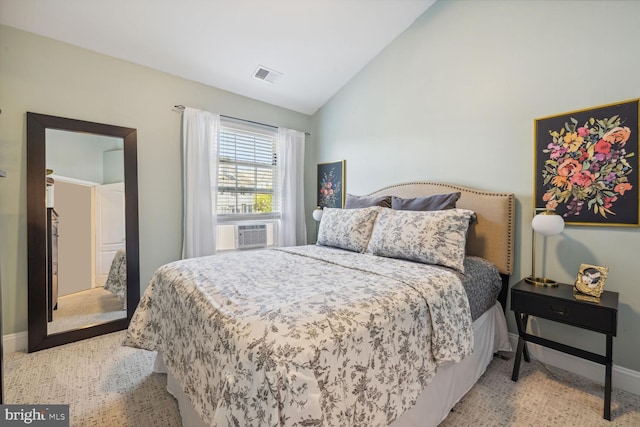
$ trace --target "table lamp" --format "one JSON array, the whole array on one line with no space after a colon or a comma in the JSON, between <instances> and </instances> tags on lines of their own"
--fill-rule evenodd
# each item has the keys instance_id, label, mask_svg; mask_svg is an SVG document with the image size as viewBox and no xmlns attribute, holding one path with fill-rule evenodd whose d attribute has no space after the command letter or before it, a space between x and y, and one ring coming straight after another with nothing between
<instances>
[{"instance_id":1,"label":"table lamp","mask_svg":"<svg viewBox=\"0 0 640 427\"><path fill-rule=\"evenodd\" d=\"M317 206L314 210L312 214L313 219L316 221L316 242L318 237L319 231L319 225L323 215L323 208L319 206Z\"/></svg>"},{"instance_id":2,"label":"table lamp","mask_svg":"<svg viewBox=\"0 0 640 427\"><path fill-rule=\"evenodd\" d=\"M312 214L314 220L318 222L320 222L323 215L323 210L321 207L317 206L314 210Z\"/></svg>"},{"instance_id":3,"label":"table lamp","mask_svg":"<svg viewBox=\"0 0 640 427\"><path fill-rule=\"evenodd\" d=\"M532 285L552 287L559 286L556 281L543 277L537 277L535 273L535 241L536 239L535 232L544 236L550 236L560 234L564 228L564 220L555 211L543 208L537 208L533 211L534 215L531 223L532 229L532 270L531 275L524 280Z\"/></svg>"}]
</instances>

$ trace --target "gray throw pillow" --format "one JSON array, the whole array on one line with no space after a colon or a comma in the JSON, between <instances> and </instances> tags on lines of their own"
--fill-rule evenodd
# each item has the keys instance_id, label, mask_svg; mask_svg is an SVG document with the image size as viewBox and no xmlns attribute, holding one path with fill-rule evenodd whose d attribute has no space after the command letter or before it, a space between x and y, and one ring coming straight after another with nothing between
<instances>
[{"instance_id":1,"label":"gray throw pillow","mask_svg":"<svg viewBox=\"0 0 640 427\"><path fill-rule=\"evenodd\" d=\"M358 196L347 193L346 198L344 209L352 209L365 208L374 206L378 206L390 208L391 206L391 196Z\"/></svg>"},{"instance_id":2,"label":"gray throw pillow","mask_svg":"<svg viewBox=\"0 0 640 427\"><path fill-rule=\"evenodd\" d=\"M450 209L456 208L456 203L460 197L461 193L459 192L455 192L451 193L441 194L426 197L408 198L402 198L393 196L391 200L391 205L392 209L399 210L422 211L432 211Z\"/></svg>"}]
</instances>

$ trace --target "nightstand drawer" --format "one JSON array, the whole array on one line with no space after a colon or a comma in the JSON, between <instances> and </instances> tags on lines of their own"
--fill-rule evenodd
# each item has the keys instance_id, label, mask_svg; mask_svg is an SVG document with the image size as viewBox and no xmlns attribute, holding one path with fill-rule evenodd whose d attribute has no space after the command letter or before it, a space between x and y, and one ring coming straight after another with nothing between
<instances>
[{"instance_id":1,"label":"nightstand drawer","mask_svg":"<svg viewBox=\"0 0 640 427\"><path fill-rule=\"evenodd\" d=\"M564 299L556 299L545 296L528 293L513 292L511 302L512 310L523 313L560 322L603 333L616 335L616 312L605 309L597 305L592 305L582 302L575 302Z\"/></svg>"}]
</instances>

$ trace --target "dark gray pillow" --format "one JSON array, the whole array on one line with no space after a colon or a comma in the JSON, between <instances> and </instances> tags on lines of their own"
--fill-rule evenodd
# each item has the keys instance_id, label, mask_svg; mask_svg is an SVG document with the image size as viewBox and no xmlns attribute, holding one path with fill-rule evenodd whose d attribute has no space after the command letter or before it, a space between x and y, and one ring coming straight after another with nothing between
<instances>
[{"instance_id":1,"label":"dark gray pillow","mask_svg":"<svg viewBox=\"0 0 640 427\"><path fill-rule=\"evenodd\" d=\"M378 206L390 208L391 206L391 196L358 196L347 193L346 198L344 209L352 209L365 208L374 206Z\"/></svg>"},{"instance_id":2,"label":"dark gray pillow","mask_svg":"<svg viewBox=\"0 0 640 427\"><path fill-rule=\"evenodd\" d=\"M456 203L462 193L458 192L452 192L454 193L440 194L431 196L414 198L402 198L393 196L391 200L391 205L392 209L400 210L423 211L432 211L450 209L456 208Z\"/></svg>"}]
</instances>

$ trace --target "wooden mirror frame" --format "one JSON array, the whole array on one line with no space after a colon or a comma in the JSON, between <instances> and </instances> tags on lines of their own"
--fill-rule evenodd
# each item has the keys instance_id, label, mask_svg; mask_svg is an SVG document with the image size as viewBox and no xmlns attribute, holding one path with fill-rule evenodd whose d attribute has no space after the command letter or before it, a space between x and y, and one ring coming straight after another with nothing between
<instances>
[{"instance_id":1,"label":"wooden mirror frame","mask_svg":"<svg viewBox=\"0 0 640 427\"><path fill-rule=\"evenodd\" d=\"M138 192L137 185L137 133L136 129L27 112L27 217L28 269L28 353L73 342L96 336L126 329L140 299L139 270ZM127 317L103 323L51 334L47 330L47 251L46 200L46 129L52 129L124 138L125 210L127 298Z\"/></svg>"}]
</instances>

